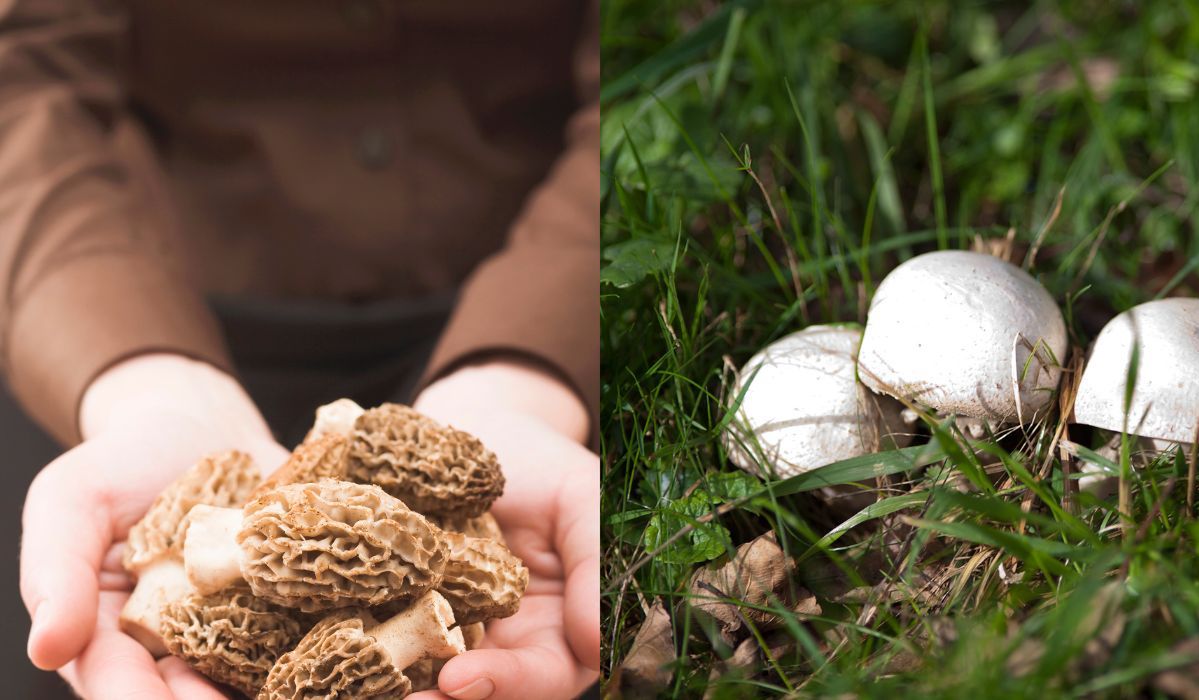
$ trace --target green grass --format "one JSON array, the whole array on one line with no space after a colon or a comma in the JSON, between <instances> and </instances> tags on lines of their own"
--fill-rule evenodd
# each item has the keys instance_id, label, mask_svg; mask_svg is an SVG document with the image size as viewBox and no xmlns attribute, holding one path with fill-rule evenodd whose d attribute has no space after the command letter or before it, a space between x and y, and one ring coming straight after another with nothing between
<instances>
[{"instance_id":1,"label":"green grass","mask_svg":"<svg viewBox=\"0 0 1199 700\"><path fill-rule=\"evenodd\" d=\"M1199 292L1199 233L1193 221L1199 194L1199 5L1193 2L1028 4L967 2L757 1L726 4L608 0L603 6L603 170L602 403L605 671L620 664L650 602L661 599L672 613L678 661L665 696L855 695L861 697L1165 697L1160 672L1197 661L1175 644L1199 634L1199 522L1187 504L1189 455L1169 453L1146 469L1128 470L1129 449L1111 469L1126 476L1126 518L1117 499L1068 494L1058 415L1001 437L976 456L940 425L924 427L935 451L911 448L784 481L760 481L731 467L718 437L728 421L730 372L766 343L813 322L865 321L870 296L887 271L914 254L1013 234L1015 254L1057 299L1067 319L1075 358L1117 312L1153 298ZM821 598L819 617L791 615L777 633L795 640L794 650L753 674L709 681L710 668L730 651L713 631L686 613L690 571L768 530L799 563L796 578ZM818 481L859 482L888 471L876 504L854 518L831 514L812 493ZM862 601L820 592L830 576L845 586L877 584ZM1069 440L1095 449L1108 437L1081 426L1068 426ZM900 534L903 543L878 556L884 533ZM974 478L966 494L950 484L963 474Z\"/></svg>"}]
</instances>

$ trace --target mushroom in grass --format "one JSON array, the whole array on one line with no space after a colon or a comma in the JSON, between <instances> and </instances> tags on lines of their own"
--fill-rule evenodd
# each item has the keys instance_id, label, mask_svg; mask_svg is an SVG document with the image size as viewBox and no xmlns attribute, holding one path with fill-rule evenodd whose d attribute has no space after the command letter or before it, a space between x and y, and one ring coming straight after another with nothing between
<instances>
[{"instance_id":1,"label":"mushroom in grass","mask_svg":"<svg viewBox=\"0 0 1199 700\"><path fill-rule=\"evenodd\" d=\"M439 423L408 407L395 404L386 404L366 411L357 419L350 439L348 480L376 484L417 511L431 516L465 518L481 515L503 491L504 479L495 455L470 434Z\"/></svg>"},{"instance_id":2,"label":"mushroom in grass","mask_svg":"<svg viewBox=\"0 0 1199 700\"><path fill-rule=\"evenodd\" d=\"M335 614L318 623L299 643L295 649L283 655L272 669L259 696L259 700L295 700L344 698L348 699L401 698L412 691L412 684L404 671L428 659L444 659L465 652L462 630L457 627L448 602L438 593L430 590L410 607L378 625L367 612Z\"/></svg>"},{"instance_id":3,"label":"mushroom in grass","mask_svg":"<svg viewBox=\"0 0 1199 700\"><path fill-rule=\"evenodd\" d=\"M1075 422L1119 433L1125 432L1147 439L1150 443L1147 455L1154 456L1176 445L1189 449L1199 426L1199 299L1170 298L1145 303L1119 314L1104 327L1096 339L1082 377L1074 405ZM1135 382L1126 413L1127 381L1135 345L1139 356ZM1118 456L1119 436L1112 444L1100 449L1100 453L1109 458Z\"/></svg>"},{"instance_id":4,"label":"mushroom in grass","mask_svg":"<svg viewBox=\"0 0 1199 700\"><path fill-rule=\"evenodd\" d=\"M123 567L137 577L137 583L120 615L119 624L124 632L137 640L157 657L168 652L161 639L160 614L162 607L191 593L182 560L182 547L187 515L196 505L239 506L244 503L260 480L260 472L247 453L230 451L203 458L158 495L141 520L129 530L123 556Z\"/></svg>"},{"instance_id":5,"label":"mushroom in grass","mask_svg":"<svg viewBox=\"0 0 1199 700\"><path fill-rule=\"evenodd\" d=\"M235 588L210 596L192 595L167 605L162 612L163 638L170 653L182 659L191 667L214 681L228 685L251 697L257 695L278 658L297 644L312 624L303 622L302 615L253 596L246 588Z\"/></svg>"},{"instance_id":6,"label":"mushroom in grass","mask_svg":"<svg viewBox=\"0 0 1199 700\"><path fill-rule=\"evenodd\" d=\"M1050 405L1061 375L1060 361L1067 348L1066 328L1059 308L1044 287L1020 268L986 254L963 251L939 251L917 256L896 267L879 285L869 310L858 359L860 379L870 388L926 407L941 416L953 415L968 438L980 439L991 429L1018 422L1027 422Z\"/></svg>"},{"instance_id":7,"label":"mushroom in grass","mask_svg":"<svg viewBox=\"0 0 1199 700\"><path fill-rule=\"evenodd\" d=\"M471 537L459 533L445 532L444 537L448 546L449 554L438 590L450 603L457 621L463 625L511 616L517 612L529 578L528 568L502 544L492 539Z\"/></svg>"},{"instance_id":8,"label":"mushroom in grass","mask_svg":"<svg viewBox=\"0 0 1199 700\"><path fill-rule=\"evenodd\" d=\"M413 600L440 584L447 559L447 547L440 530L379 487L325 479L315 484L290 484L261 495L241 509L202 507L193 509L183 545L184 566L189 580L200 594L212 594L245 579L255 595L277 604L310 612L354 605L369 606Z\"/></svg>"},{"instance_id":9,"label":"mushroom in grass","mask_svg":"<svg viewBox=\"0 0 1199 700\"><path fill-rule=\"evenodd\" d=\"M736 415L724 433L724 444L732 462L746 471L760 475L764 469L780 477L788 477L845 459L905 445L909 439L901 419L902 405L890 397L873 394L857 380L855 359L862 332L853 326L816 325L789 335L767 346L745 363L729 395L730 402L742 398Z\"/></svg>"}]
</instances>

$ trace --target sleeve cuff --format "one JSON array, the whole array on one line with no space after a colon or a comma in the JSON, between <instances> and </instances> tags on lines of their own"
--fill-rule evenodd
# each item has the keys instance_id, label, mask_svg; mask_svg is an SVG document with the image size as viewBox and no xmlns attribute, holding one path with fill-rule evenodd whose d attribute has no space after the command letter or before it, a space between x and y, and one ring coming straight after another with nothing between
<instances>
[{"instance_id":1,"label":"sleeve cuff","mask_svg":"<svg viewBox=\"0 0 1199 700\"><path fill-rule=\"evenodd\" d=\"M434 352L420 384L421 388L466 362L491 354L515 354L540 360L559 373L582 398L590 416L593 436L598 424L599 387L599 311L598 248L579 244L568 249L530 246L509 249L484 263L466 283L460 301Z\"/></svg>"},{"instance_id":2,"label":"sleeve cuff","mask_svg":"<svg viewBox=\"0 0 1199 700\"><path fill-rule=\"evenodd\" d=\"M78 423L78 406L87 387L100 373L123 359L151 352L166 352L186 355L231 372L231 362L218 328L203 300L157 261L126 253L79 255L44 277L14 303L6 346L6 372L14 394L30 415L64 445L73 445L81 439Z\"/></svg>"}]
</instances>

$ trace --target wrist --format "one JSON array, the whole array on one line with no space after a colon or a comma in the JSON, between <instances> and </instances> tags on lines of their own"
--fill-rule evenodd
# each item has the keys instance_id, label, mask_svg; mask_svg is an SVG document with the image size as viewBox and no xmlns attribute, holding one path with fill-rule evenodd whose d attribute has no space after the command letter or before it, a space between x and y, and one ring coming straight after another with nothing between
<instances>
[{"instance_id":1,"label":"wrist","mask_svg":"<svg viewBox=\"0 0 1199 700\"><path fill-rule=\"evenodd\" d=\"M175 354L155 353L135 356L112 365L93 380L81 399L78 418L82 435L86 440L114 426L170 417L195 424L197 429L214 431L251 439L270 436L270 431L250 397L234 378L210 364Z\"/></svg>"},{"instance_id":2,"label":"wrist","mask_svg":"<svg viewBox=\"0 0 1199 700\"><path fill-rule=\"evenodd\" d=\"M429 385L417 398L414 408L444 422L461 422L469 417L500 413L524 415L538 420L551 429L581 444L587 440L590 418L585 404L568 383L536 362L514 357L505 357L466 364Z\"/></svg>"}]
</instances>

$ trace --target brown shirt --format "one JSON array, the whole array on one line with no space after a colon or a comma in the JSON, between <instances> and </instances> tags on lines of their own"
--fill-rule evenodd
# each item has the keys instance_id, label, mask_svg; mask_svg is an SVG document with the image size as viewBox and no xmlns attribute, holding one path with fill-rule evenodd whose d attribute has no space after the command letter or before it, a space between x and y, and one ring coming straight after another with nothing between
<instances>
[{"instance_id":1,"label":"brown shirt","mask_svg":"<svg viewBox=\"0 0 1199 700\"><path fill-rule=\"evenodd\" d=\"M439 294L463 284L459 305L433 356L429 377L483 352L510 351L542 358L569 379L593 409L598 403L599 58L597 7L556 0L201 0L153 1L15 0L0 9L0 338L5 374L20 402L64 443L78 441L77 404L94 376L120 359L151 350L176 351L228 368L229 360L203 294L359 300Z\"/></svg>"}]
</instances>

